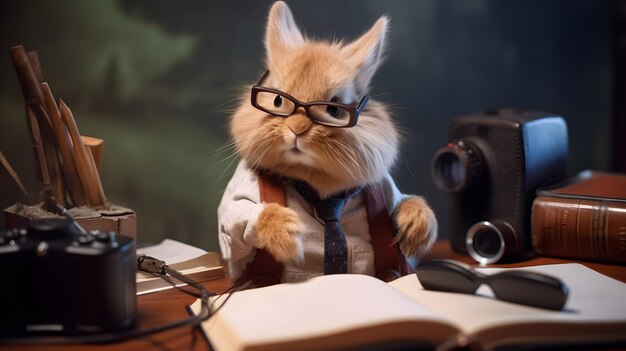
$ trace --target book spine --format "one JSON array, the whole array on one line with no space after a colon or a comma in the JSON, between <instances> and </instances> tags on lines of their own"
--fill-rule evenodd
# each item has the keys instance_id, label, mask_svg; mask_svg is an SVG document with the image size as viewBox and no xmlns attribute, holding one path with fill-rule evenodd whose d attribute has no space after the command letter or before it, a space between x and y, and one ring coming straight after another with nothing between
<instances>
[{"instance_id":1,"label":"book spine","mask_svg":"<svg viewBox=\"0 0 626 351\"><path fill-rule=\"evenodd\" d=\"M531 235L533 247L536 253L541 255L624 264L626 260L626 204L618 202L554 197L548 196L538 196L533 203L531 218Z\"/></svg>"}]
</instances>

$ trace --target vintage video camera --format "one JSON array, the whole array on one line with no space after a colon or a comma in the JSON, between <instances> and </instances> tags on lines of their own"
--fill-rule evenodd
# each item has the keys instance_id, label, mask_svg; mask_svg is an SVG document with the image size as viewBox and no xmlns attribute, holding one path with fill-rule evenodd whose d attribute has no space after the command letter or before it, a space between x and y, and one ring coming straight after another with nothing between
<instances>
[{"instance_id":1,"label":"vintage video camera","mask_svg":"<svg viewBox=\"0 0 626 351\"><path fill-rule=\"evenodd\" d=\"M538 187L565 179L568 150L568 140L567 125L562 117L554 114L513 109L497 109L474 115L456 118L451 125L449 132L449 143L434 154L432 166L432 176L436 187L449 194L448 209L448 227L451 244L455 251L469 254L479 263L494 263L505 257L510 258L530 251L530 207Z\"/></svg>"},{"instance_id":2,"label":"vintage video camera","mask_svg":"<svg viewBox=\"0 0 626 351\"><path fill-rule=\"evenodd\" d=\"M81 233L72 221L65 219L43 219L30 221L26 229L14 229L0 232L0 265L3 269L2 287L0 291L0 336L9 337L35 335L78 335L120 331L133 327L136 321L135 245L132 239L112 232L104 233L99 232Z\"/></svg>"}]
</instances>

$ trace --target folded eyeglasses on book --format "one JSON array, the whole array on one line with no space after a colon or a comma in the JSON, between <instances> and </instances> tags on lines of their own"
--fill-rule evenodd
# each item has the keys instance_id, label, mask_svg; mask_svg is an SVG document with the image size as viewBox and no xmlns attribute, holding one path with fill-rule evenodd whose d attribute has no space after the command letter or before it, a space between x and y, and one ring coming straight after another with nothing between
<instances>
[{"instance_id":1,"label":"folded eyeglasses on book","mask_svg":"<svg viewBox=\"0 0 626 351\"><path fill-rule=\"evenodd\" d=\"M417 266L416 273L421 284L425 289L470 294L474 294L482 284L486 284L491 288L496 298L505 301L553 310L561 310L566 303L569 291L567 286L560 280L552 276L536 272L516 270L509 270L489 275L478 272L463 263L451 260L432 260L422 262Z\"/></svg>"}]
</instances>

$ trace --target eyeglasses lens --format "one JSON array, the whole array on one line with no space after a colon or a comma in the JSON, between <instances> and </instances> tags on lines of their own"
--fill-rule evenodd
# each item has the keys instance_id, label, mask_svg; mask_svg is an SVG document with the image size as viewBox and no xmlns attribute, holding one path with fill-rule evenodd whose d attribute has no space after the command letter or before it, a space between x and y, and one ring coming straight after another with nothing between
<instances>
[{"instance_id":1,"label":"eyeglasses lens","mask_svg":"<svg viewBox=\"0 0 626 351\"><path fill-rule=\"evenodd\" d=\"M491 288L498 299L515 303L556 310L562 309L567 299L567 289L556 279L543 275L531 272L511 272L513 271L496 274L488 278L488 283Z\"/></svg>"},{"instance_id":2,"label":"eyeglasses lens","mask_svg":"<svg viewBox=\"0 0 626 351\"><path fill-rule=\"evenodd\" d=\"M326 125L343 126L349 124L350 120L350 111L343 107L339 106L319 104L309 106L309 114L312 119Z\"/></svg>"},{"instance_id":3,"label":"eyeglasses lens","mask_svg":"<svg viewBox=\"0 0 626 351\"><path fill-rule=\"evenodd\" d=\"M450 266L438 264L421 264L416 268L416 273L421 284L425 289L472 294L477 290L480 285L479 282L472 278L471 272L466 271L461 267Z\"/></svg>"},{"instance_id":4,"label":"eyeglasses lens","mask_svg":"<svg viewBox=\"0 0 626 351\"><path fill-rule=\"evenodd\" d=\"M291 100L284 96L271 92L259 91L256 96L256 103L262 108L271 113L283 116L287 116L293 113L295 105Z\"/></svg>"}]
</instances>

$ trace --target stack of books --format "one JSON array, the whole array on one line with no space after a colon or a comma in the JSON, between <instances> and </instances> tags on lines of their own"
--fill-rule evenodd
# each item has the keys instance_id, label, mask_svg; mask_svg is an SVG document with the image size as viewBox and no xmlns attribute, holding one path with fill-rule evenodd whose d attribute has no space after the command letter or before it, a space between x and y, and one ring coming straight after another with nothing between
<instances>
[{"instance_id":1,"label":"stack of books","mask_svg":"<svg viewBox=\"0 0 626 351\"><path fill-rule=\"evenodd\" d=\"M531 220L532 224L532 241L534 251L540 255L622 264L626 264L626 174L591 171L584 171L561 184L548 188L539 190L533 203Z\"/></svg>"}]
</instances>

